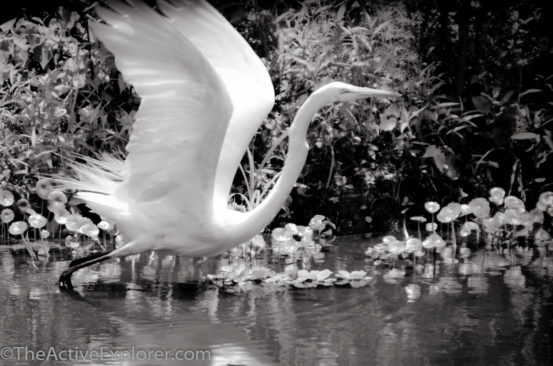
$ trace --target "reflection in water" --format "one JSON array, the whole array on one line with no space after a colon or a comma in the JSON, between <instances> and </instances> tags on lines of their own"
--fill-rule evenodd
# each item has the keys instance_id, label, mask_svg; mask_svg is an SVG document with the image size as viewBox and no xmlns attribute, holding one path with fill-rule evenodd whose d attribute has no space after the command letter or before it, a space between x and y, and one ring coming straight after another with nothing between
<instances>
[{"instance_id":1,"label":"reflection in water","mask_svg":"<svg viewBox=\"0 0 553 366\"><path fill-rule=\"evenodd\" d=\"M173 364L178 365L266 365L287 364L310 365L385 365L464 364L551 364L553 360L551 329L553 310L552 258L544 256L535 259L524 252L512 257L491 253L477 253L467 262L456 265L428 265L415 268L377 269L363 255L366 243L343 242L337 252L328 253L323 264L311 264L312 269L363 270L376 278L374 285L364 288L286 289L255 285L248 292L237 295L224 294L202 281L208 273L217 273L222 266L233 265L226 259L195 260L167 255L144 255L101 264L75 274L74 281L80 295L71 296L59 292L55 284L57 277L67 265L66 261L50 262L42 269L32 270L24 257L14 257L5 250L0 250L0 304L0 346L24 346L37 350L54 346L59 350L66 348L119 350L146 349L194 351L209 351L209 359L182 361L126 360L125 365ZM103 359L94 364L122 364L117 360ZM76 364L51 360L42 364ZM277 264L272 269L283 272L284 267ZM19 363L0 360L10 365Z\"/></svg>"}]
</instances>

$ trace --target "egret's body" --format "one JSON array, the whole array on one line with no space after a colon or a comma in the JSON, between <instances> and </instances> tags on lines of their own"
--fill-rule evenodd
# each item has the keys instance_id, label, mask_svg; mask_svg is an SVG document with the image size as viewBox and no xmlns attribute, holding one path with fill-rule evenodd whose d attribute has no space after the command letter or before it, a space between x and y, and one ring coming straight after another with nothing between
<instances>
[{"instance_id":1,"label":"egret's body","mask_svg":"<svg viewBox=\"0 0 553 366\"><path fill-rule=\"evenodd\" d=\"M70 285L70 274L78 269L101 260L138 253L148 250L167 250L189 256L212 255L231 248L250 239L266 227L282 207L303 167L308 153L306 134L311 118L323 106L335 101L346 101L373 96L397 96L392 92L359 87L337 82L331 83L315 91L300 108L288 132L288 151L284 166L274 187L260 204L249 212L238 212L228 208L228 198L234 176L248 144L274 104L274 90L266 68L247 43L225 19L205 1L182 2L177 7L161 0L159 6L165 17L143 4L127 5L117 1L110 4L113 11L97 7L98 14L107 24L91 24L92 31L114 55L117 67L142 98L127 148L128 155L125 161L106 155L99 160L87 159L86 164L74 164L75 178L60 179L67 188L80 190L77 194L92 210L116 223L127 244L102 257L70 266L60 278L60 285Z\"/></svg>"}]
</instances>

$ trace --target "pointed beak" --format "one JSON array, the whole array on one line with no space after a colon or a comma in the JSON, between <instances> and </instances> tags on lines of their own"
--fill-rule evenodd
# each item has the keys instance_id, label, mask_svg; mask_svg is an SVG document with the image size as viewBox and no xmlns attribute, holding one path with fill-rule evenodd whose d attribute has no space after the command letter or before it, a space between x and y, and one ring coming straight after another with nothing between
<instances>
[{"instance_id":1,"label":"pointed beak","mask_svg":"<svg viewBox=\"0 0 553 366\"><path fill-rule=\"evenodd\" d=\"M392 91L377 89L362 87L355 87L352 91L353 93L364 96L369 97L400 97L401 95L402 94Z\"/></svg>"}]
</instances>

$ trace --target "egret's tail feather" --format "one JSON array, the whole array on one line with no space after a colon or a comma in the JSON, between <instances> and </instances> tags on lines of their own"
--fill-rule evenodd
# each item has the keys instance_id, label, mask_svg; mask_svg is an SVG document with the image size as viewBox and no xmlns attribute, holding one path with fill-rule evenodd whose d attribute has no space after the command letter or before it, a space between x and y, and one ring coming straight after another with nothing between
<instances>
[{"instance_id":1,"label":"egret's tail feather","mask_svg":"<svg viewBox=\"0 0 553 366\"><path fill-rule=\"evenodd\" d=\"M53 175L52 179L61 189L65 189L77 191L75 197L84 200L87 205L95 212L104 217L113 219L127 211L126 205L117 198L117 190L125 178L127 171L124 161L112 155L106 154L101 154L98 159L84 156L76 156L83 163L74 161L67 164L73 172L73 176Z\"/></svg>"},{"instance_id":2,"label":"egret's tail feather","mask_svg":"<svg viewBox=\"0 0 553 366\"><path fill-rule=\"evenodd\" d=\"M89 192L77 192L76 197L85 201L86 205L94 212L113 221L117 221L124 215L128 214L128 204L119 200L115 196Z\"/></svg>"},{"instance_id":3,"label":"egret's tail feather","mask_svg":"<svg viewBox=\"0 0 553 366\"><path fill-rule=\"evenodd\" d=\"M92 192L105 195L114 195L121 182L126 178L127 170L123 160L108 154L101 154L98 159L84 156L78 156L79 159L84 161L84 163L74 161L67 164L73 172L73 177L57 175L52 177L54 181L64 189L88 192Z\"/></svg>"}]
</instances>

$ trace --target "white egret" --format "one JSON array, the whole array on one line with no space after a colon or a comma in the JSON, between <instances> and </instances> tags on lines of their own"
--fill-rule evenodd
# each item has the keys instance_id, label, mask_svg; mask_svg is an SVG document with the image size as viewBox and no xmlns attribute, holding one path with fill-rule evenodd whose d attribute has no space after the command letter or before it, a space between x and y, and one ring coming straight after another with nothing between
<instances>
[{"instance_id":1,"label":"white egret","mask_svg":"<svg viewBox=\"0 0 553 366\"><path fill-rule=\"evenodd\" d=\"M59 278L60 287L71 288L71 274L80 268L111 258L125 256L151 250L167 250L186 256L205 256L220 253L252 238L267 226L282 207L303 167L308 153L306 138L307 129L314 114L322 107L334 101L349 101L374 96L390 97L399 95L394 92L354 86L339 82L333 82L318 89L302 105L288 131L288 153L280 175L272 190L258 206L248 212L237 212L227 206L233 179L249 142L274 104L274 91L267 69L248 44L224 17L205 1L182 1L175 5L162 0L159 4L162 15L140 2L131 5L120 2L109 3L110 9L97 7L97 14L106 24L98 22L90 25L93 32L114 55L116 66L141 97L141 102L127 148L126 161L105 154L99 160L87 158L84 164L73 164L75 178L57 178L66 188L78 190L77 196L99 215L115 222L127 243L110 253L74 260Z\"/></svg>"}]
</instances>

